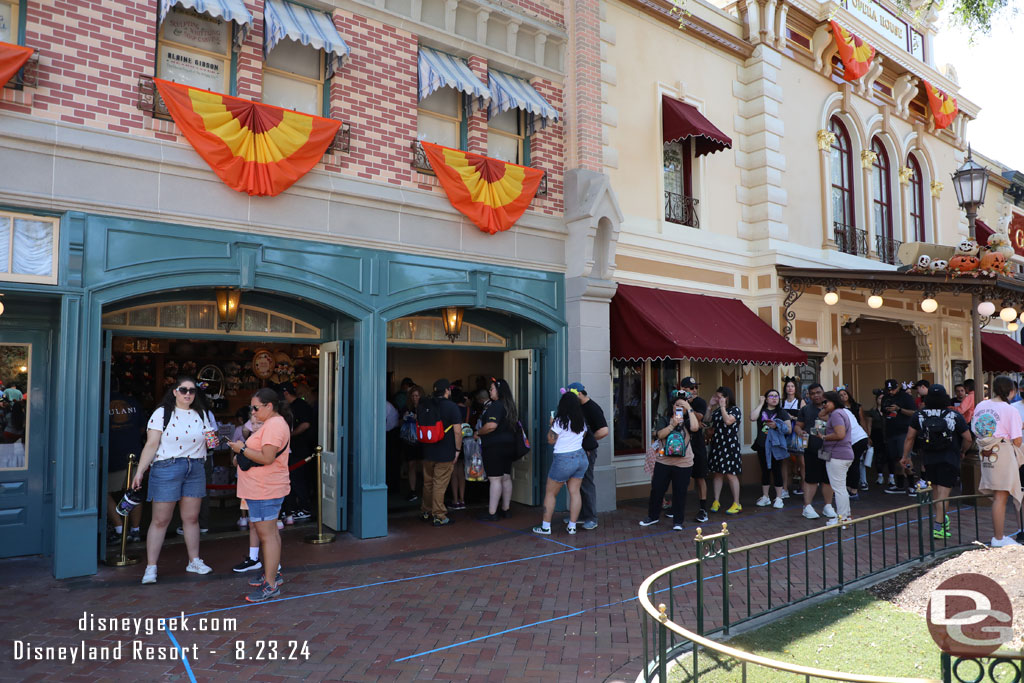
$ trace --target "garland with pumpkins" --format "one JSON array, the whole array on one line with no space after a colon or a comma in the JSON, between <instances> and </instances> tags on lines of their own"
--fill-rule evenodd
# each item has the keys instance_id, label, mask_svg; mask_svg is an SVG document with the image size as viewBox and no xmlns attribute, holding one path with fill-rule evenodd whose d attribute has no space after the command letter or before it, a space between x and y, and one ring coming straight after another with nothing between
<instances>
[{"instance_id":1,"label":"garland with pumpkins","mask_svg":"<svg viewBox=\"0 0 1024 683\"><path fill-rule=\"evenodd\" d=\"M997 229L988 239L986 244L981 245L974 239L965 238L955 247L923 242L911 242L901 245L898 252L899 261L904 264L897 270L921 274L945 275L949 277L986 277L1009 276L1013 274L1011 259L1015 252L1012 246L1007 232Z\"/></svg>"}]
</instances>

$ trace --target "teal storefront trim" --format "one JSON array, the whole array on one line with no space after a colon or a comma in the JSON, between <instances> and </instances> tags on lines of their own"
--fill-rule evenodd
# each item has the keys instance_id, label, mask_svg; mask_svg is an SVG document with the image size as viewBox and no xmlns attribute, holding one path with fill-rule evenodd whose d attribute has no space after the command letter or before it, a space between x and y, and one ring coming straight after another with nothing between
<instances>
[{"instance_id":1,"label":"teal storefront trim","mask_svg":"<svg viewBox=\"0 0 1024 683\"><path fill-rule=\"evenodd\" d=\"M538 351L541 369L533 410L535 425L556 405L567 367L564 277L560 274L373 250L306 240L264 236L131 219L74 213L62 220L60 286L51 289L58 318L52 328L54 383L61 388L47 408L54 465L53 539L54 573L59 578L96 573L102 460L99 453L103 348L102 313L159 299L186 298L219 286L236 286L255 299L295 301L295 309L281 311L300 318L311 310L325 341L349 341L351 348L348 439L350 461L348 530L359 539L387 535L384 416L388 321L453 305L467 307L466 321L479 320L509 338L509 349L530 348ZM535 461L535 492L551 458L547 454ZM20 289L13 284L3 286L8 292Z\"/></svg>"}]
</instances>

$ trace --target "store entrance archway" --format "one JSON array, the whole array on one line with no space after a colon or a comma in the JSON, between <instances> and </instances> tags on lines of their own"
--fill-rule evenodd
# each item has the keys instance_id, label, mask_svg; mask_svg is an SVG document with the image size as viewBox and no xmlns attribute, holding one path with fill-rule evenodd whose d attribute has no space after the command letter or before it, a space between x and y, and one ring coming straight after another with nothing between
<instances>
[{"instance_id":1,"label":"store entrance archway","mask_svg":"<svg viewBox=\"0 0 1024 683\"><path fill-rule=\"evenodd\" d=\"M234 323L228 330L219 322L214 290L199 289L160 294L106 307L102 313L105 405L110 407L103 421L101 436L103 471L114 476L100 476L101 499L124 485L121 470L129 443L132 451L142 444L135 436L179 374L196 377L210 398L222 441L237 437L236 429L248 421L244 412L254 391L264 387L279 389L286 382L293 384L297 398L292 407L296 416L304 415L311 424L307 438L292 437L292 452L298 456L312 454L318 444L323 448L321 467L324 525L335 530L346 531L349 517L350 461L348 451L350 343L340 331L351 326L345 317L303 301L265 292L245 292ZM229 451L224 447L214 450L208 460L207 499L204 503L204 527L217 532L233 529L240 518ZM295 513L288 522L316 519L316 459L299 466L293 457L292 487L294 496L288 500ZM100 524L100 555L104 557L104 524Z\"/></svg>"},{"instance_id":2,"label":"store entrance archway","mask_svg":"<svg viewBox=\"0 0 1024 683\"><path fill-rule=\"evenodd\" d=\"M870 389L883 387L886 379L895 378L901 381L917 380L920 373L916 342L913 335L902 327L899 323L873 319L861 318L844 326L842 334L843 382L851 385L855 395L862 403L870 398Z\"/></svg>"}]
</instances>

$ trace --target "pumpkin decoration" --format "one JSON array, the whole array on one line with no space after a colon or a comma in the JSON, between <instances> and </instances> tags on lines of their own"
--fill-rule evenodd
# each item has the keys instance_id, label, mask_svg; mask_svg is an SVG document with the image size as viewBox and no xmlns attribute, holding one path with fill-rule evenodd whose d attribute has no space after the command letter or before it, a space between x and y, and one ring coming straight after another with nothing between
<instances>
[{"instance_id":1,"label":"pumpkin decoration","mask_svg":"<svg viewBox=\"0 0 1024 683\"><path fill-rule=\"evenodd\" d=\"M977 256L966 254L958 250L957 255L952 258L949 262L948 268L950 271L962 273L973 271L979 268L981 261Z\"/></svg>"},{"instance_id":2,"label":"pumpkin decoration","mask_svg":"<svg viewBox=\"0 0 1024 683\"><path fill-rule=\"evenodd\" d=\"M1005 264L1005 258L1001 252L995 251L990 251L981 258L980 265L980 270L989 272L1000 273L1004 270Z\"/></svg>"},{"instance_id":3,"label":"pumpkin decoration","mask_svg":"<svg viewBox=\"0 0 1024 683\"><path fill-rule=\"evenodd\" d=\"M977 242L969 238L964 238L956 248L955 255L978 256L980 247Z\"/></svg>"}]
</instances>

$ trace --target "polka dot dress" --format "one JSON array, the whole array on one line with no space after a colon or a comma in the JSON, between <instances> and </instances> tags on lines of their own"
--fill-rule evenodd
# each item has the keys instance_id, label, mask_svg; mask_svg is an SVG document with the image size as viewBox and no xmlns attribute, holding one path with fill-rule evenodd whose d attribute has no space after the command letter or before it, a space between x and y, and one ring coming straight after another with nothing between
<instances>
[{"instance_id":1,"label":"polka dot dress","mask_svg":"<svg viewBox=\"0 0 1024 683\"><path fill-rule=\"evenodd\" d=\"M742 463L740 443L738 434L742 416L741 411L736 405L726 410L736 421L731 425L725 425L722 415L721 410L716 407L712 409L710 421L714 431L709 450L708 461L709 470L714 473L740 475L742 471Z\"/></svg>"}]
</instances>

